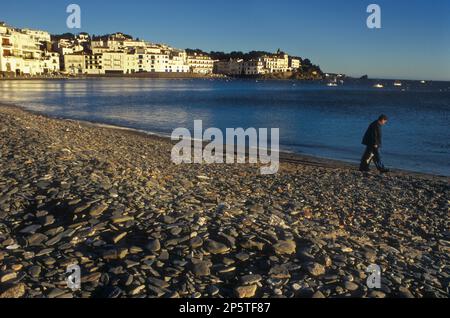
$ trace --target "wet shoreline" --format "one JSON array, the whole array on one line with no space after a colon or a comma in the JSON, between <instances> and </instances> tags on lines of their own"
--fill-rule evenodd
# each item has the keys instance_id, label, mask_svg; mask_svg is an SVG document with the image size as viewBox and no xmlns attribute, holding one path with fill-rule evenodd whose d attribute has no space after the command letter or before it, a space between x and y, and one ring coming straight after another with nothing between
<instances>
[{"instance_id":1,"label":"wet shoreline","mask_svg":"<svg viewBox=\"0 0 450 318\"><path fill-rule=\"evenodd\" d=\"M175 144L171 140L170 136L165 134L126 127L98 122L63 118L58 116L54 116L27 109L19 105L9 104L4 104L0 103L0 107L16 108L26 112L51 119L60 120L79 123L91 127L96 127L116 130L138 135L149 138L154 138L158 140L163 140L172 144ZM304 154L280 150L279 153L280 163L286 163L322 167L334 168L338 169L340 168L354 170L359 170L359 165L355 163L347 161ZM450 182L450 177L442 175L401 169L392 169L392 172L398 174L425 178L449 180ZM378 173L374 167L372 167L371 174L376 174ZM226 146L224 145L224 150Z\"/></svg>"}]
</instances>

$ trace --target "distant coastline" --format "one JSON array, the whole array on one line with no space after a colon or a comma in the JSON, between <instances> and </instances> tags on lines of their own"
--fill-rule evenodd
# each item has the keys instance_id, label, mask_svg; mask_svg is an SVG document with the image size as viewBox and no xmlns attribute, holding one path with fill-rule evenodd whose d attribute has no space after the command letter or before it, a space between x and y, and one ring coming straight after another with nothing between
<instances>
[{"instance_id":1,"label":"distant coastline","mask_svg":"<svg viewBox=\"0 0 450 318\"><path fill-rule=\"evenodd\" d=\"M213 79L234 80L238 79L245 80L260 80L285 81L308 82L329 83L331 79L323 78L297 77L292 74L280 74L250 75L232 76L228 75L212 74L180 73L153 73L147 72L145 73L123 74L94 74L66 75L62 74L58 75L15 76L0 75L0 81L30 81L43 80L47 81L60 80L74 80L97 79L165 79L169 80L196 79ZM345 83L359 83L364 82L373 85L380 83L392 83L399 82L404 84L409 83L421 83L425 85L429 85L433 83L450 83L449 81L406 79L367 78L365 79L353 77L344 77Z\"/></svg>"},{"instance_id":2,"label":"distant coastline","mask_svg":"<svg viewBox=\"0 0 450 318\"><path fill-rule=\"evenodd\" d=\"M44 76L10 76L0 77L0 80L6 81L11 80L59 80L63 79L68 80L81 80L85 79L106 78L132 78L165 79L203 79L222 78L226 78L222 76L209 76L200 74L184 73L136 73L134 74L115 74L81 75L66 75Z\"/></svg>"},{"instance_id":3,"label":"distant coastline","mask_svg":"<svg viewBox=\"0 0 450 318\"><path fill-rule=\"evenodd\" d=\"M0 80L49 80L72 79L82 79L105 78L122 78L163 79L245 79L268 80L292 80L303 81L322 80L322 78L304 77L296 76L296 74L290 73L265 74L263 75L237 75L233 76L229 75L213 74L183 73L149 72L142 72L144 73L122 74L92 74L66 75L62 74L60 75L44 76L40 75L34 76L7 76L9 75L0 76Z\"/></svg>"}]
</instances>

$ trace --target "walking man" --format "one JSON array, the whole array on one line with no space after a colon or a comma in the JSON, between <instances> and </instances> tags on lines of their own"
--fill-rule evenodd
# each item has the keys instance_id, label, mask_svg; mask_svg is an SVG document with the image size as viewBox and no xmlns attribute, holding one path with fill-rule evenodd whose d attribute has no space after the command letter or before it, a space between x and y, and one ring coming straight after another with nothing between
<instances>
[{"instance_id":1,"label":"walking man","mask_svg":"<svg viewBox=\"0 0 450 318\"><path fill-rule=\"evenodd\" d=\"M388 121L388 117L385 115L381 115L378 119L370 125L367 131L364 136L362 144L367 147L365 152L362 158L360 167L360 171L365 172L370 172L370 164L373 160L377 169L382 173L386 173L390 171L384 167L383 163L381 158L380 149L382 145L382 126L386 125Z\"/></svg>"}]
</instances>

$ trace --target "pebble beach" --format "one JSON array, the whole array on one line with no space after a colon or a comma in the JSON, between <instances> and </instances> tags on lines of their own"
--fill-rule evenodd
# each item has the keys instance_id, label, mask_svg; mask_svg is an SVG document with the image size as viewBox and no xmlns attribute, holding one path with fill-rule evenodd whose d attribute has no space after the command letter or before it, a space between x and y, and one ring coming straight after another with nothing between
<instances>
[{"instance_id":1,"label":"pebble beach","mask_svg":"<svg viewBox=\"0 0 450 318\"><path fill-rule=\"evenodd\" d=\"M266 298L281 297L293 298L388 297L417 298L431 297L448 298L450 293L450 275L449 178L401 171L383 175L374 172L364 176L354 165L297 156L284 156L278 175L261 176L257 165L174 165L170 159L172 144L170 140L131 131L69 120L56 119L25 111L17 107L0 105L0 298L106 298L129 297L201 298L212 297ZM78 264L82 271L80 291L67 289L66 270L70 264ZM368 289L366 268L373 263L382 268L381 289Z\"/></svg>"}]
</instances>

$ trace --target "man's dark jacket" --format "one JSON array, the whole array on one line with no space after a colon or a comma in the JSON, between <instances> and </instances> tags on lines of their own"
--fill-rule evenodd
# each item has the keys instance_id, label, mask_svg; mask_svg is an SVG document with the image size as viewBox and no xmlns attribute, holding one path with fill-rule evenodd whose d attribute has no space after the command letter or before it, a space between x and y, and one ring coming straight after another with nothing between
<instances>
[{"instance_id":1,"label":"man's dark jacket","mask_svg":"<svg viewBox=\"0 0 450 318\"><path fill-rule=\"evenodd\" d=\"M362 143L364 145L371 147L376 146L381 147L382 143L382 133L381 126L377 120L370 125L367 131L364 136Z\"/></svg>"}]
</instances>

